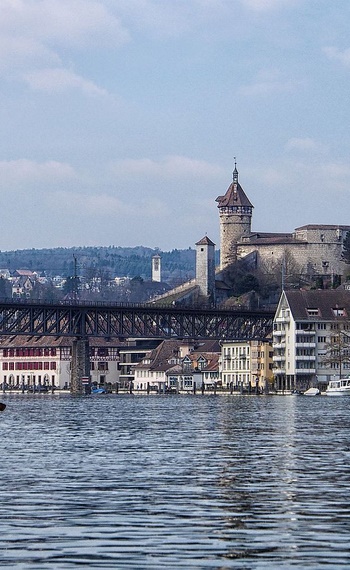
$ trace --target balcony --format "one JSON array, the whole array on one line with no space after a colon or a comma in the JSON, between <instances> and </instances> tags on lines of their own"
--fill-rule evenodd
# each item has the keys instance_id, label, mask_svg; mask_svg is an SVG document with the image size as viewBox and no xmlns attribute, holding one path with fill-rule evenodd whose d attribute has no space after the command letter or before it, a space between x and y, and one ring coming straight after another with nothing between
<instances>
[{"instance_id":1,"label":"balcony","mask_svg":"<svg viewBox=\"0 0 350 570\"><path fill-rule=\"evenodd\" d=\"M275 362L280 362L285 361L285 355L274 355L272 359L274 363Z\"/></svg>"},{"instance_id":2,"label":"balcony","mask_svg":"<svg viewBox=\"0 0 350 570\"><path fill-rule=\"evenodd\" d=\"M314 355L296 355L295 358L295 360L300 361L314 361L316 360L316 356Z\"/></svg>"},{"instance_id":3,"label":"balcony","mask_svg":"<svg viewBox=\"0 0 350 570\"><path fill-rule=\"evenodd\" d=\"M274 350L281 349L285 349L285 342L280 342L278 343L273 343L273 348Z\"/></svg>"},{"instance_id":4,"label":"balcony","mask_svg":"<svg viewBox=\"0 0 350 570\"><path fill-rule=\"evenodd\" d=\"M278 317L275 320L275 322L280 323L289 323L290 321L290 316L283 315Z\"/></svg>"},{"instance_id":5,"label":"balcony","mask_svg":"<svg viewBox=\"0 0 350 570\"><path fill-rule=\"evenodd\" d=\"M276 375L284 375L286 374L286 370L285 368L277 367L279 368L274 368L273 370L273 374Z\"/></svg>"},{"instance_id":6,"label":"balcony","mask_svg":"<svg viewBox=\"0 0 350 570\"><path fill-rule=\"evenodd\" d=\"M316 331L314 330L296 329L295 332L296 335L315 335L316 333Z\"/></svg>"},{"instance_id":7,"label":"balcony","mask_svg":"<svg viewBox=\"0 0 350 570\"><path fill-rule=\"evenodd\" d=\"M285 336L286 332L281 330L274 330L273 332L273 336L276 337L278 337Z\"/></svg>"},{"instance_id":8,"label":"balcony","mask_svg":"<svg viewBox=\"0 0 350 570\"><path fill-rule=\"evenodd\" d=\"M316 343L314 342L306 342L302 343L298 342L299 343L295 343L295 347L298 348L316 348Z\"/></svg>"},{"instance_id":9,"label":"balcony","mask_svg":"<svg viewBox=\"0 0 350 570\"><path fill-rule=\"evenodd\" d=\"M316 374L316 369L314 368L301 368L303 369L296 368L295 371L295 373L300 375L311 374Z\"/></svg>"}]
</instances>

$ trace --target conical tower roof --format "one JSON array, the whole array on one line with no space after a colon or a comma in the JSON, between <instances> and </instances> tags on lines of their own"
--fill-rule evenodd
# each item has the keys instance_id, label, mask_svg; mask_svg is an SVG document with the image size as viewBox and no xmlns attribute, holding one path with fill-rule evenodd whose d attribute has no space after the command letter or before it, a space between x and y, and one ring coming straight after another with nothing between
<instances>
[{"instance_id":1,"label":"conical tower roof","mask_svg":"<svg viewBox=\"0 0 350 570\"><path fill-rule=\"evenodd\" d=\"M235 164L235 168L233 172L233 180L226 192L224 196L220 196L216 198L219 208L226 207L234 207L240 206L254 208L238 181L238 172Z\"/></svg>"}]
</instances>

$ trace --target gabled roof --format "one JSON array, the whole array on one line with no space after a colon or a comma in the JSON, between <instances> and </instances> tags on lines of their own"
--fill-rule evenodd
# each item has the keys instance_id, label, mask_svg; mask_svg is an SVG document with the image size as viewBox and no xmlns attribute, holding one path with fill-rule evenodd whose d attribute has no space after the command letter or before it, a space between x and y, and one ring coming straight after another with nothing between
<instances>
[{"instance_id":1,"label":"gabled roof","mask_svg":"<svg viewBox=\"0 0 350 570\"><path fill-rule=\"evenodd\" d=\"M152 371L165 371L174 366L174 363L168 362L177 355L180 344L179 340L166 340L162 342L157 347L147 354L146 358L150 360L150 364L145 364L141 363L136 366L136 368L145 368Z\"/></svg>"},{"instance_id":2,"label":"gabled roof","mask_svg":"<svg viewBox=\"0 0 350 570\"><path fill-rule=\"evenodd\" d=\"M196 243L195 245L208 245L215 246L215 243L210 240L207 236L204 236L201 240Z\"/></svg>"},{"instance_id":3,"label":"gabled roof","mask_svg":"<svg viewBox=\"0 0 350 570\"><path fill-rule=\"evenodd\" d=\"M295 320L325 320L332 321L337 320L341 321L350 319L350 291L342 289L334 290L309 290L287 291L284 292L285 297L288 302L292 315ZM337 309L344 309L344 317L340 313L336 314ZM318 309L317 314L311 313L308 311Z\"/></svg>"},{"instance_id":4,"label":"gabled roof","mask_svg":"<svg viewBox=\"0 0 350 570\"><path fill-rule=\"evenodd\" d=\"M16 276L25 276L35 278L36 276L37 275L30 270L22 269L18 269L14 271L13 275Z\"/></svg>"}]
</instances>

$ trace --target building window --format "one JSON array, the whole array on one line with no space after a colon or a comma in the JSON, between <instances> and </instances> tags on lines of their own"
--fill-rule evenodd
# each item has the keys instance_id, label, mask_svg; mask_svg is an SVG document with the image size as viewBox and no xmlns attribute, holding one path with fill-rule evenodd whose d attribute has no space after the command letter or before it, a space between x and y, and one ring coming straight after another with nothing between
<instances>
[{"instance_id":1,"label":"building window","mask_svg":"<svg viewBox=\"0 0 350 570\"><path fill-rule=\"evenodd\" d=\"M334 316L338 317L342 317L346 316L346 313L344 308L340 308L336 307L337 308L333 308L332 310L334 314Z\"/></svg>"},{"instance_id":2,"label":"building window","mask_svg":"<svg viewBox=\"0 0 350 570\"><path fill-rule=\"evenodd\" d=\"M318 308L308 308L307 311L309 316L317 316L319 315L319 311Z\"/></svg>"}]
</instances>

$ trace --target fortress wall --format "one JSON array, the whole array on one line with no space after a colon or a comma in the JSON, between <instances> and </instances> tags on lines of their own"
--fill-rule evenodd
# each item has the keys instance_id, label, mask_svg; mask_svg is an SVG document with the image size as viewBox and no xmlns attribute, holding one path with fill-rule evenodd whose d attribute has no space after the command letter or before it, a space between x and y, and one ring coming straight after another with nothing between
<instances>
[{"instance_id":1,"label":"fortress wall","mask_svg":"<svg viewBox=\"0 0 350 570\"><path fill-rule=\"evenodd\" d=\"M341 261L342 246L341 243L325 243L327 242L313 243L302 242L294 244L266 244L256 245L250 244L239 245L237 253L239 258L243 257L249 253L257 250L258 268L262 268L264 265L268 266L275 262L281 263L286 251L290 252L293 257L296 264L300 266L302 273L310 273L311 266L316 274L343 274L346 265Z\"/></svg>"}]
</instances>

